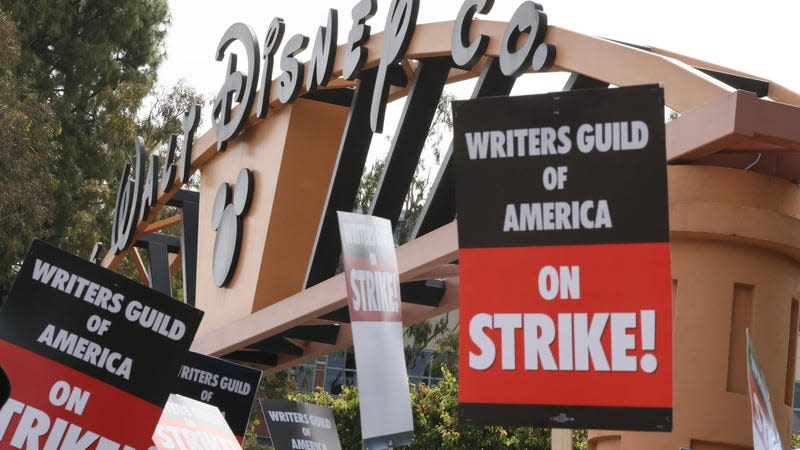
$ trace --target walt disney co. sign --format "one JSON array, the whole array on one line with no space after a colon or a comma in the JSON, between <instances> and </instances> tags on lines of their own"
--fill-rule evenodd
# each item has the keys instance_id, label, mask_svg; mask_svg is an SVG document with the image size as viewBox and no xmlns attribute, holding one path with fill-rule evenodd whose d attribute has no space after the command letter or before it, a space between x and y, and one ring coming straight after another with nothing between
<instances>
[{"instance_id":1,"label":"walt disney co. sign","mask_svg":"<svg viewBox=\"0 0 800 450\"><path fill-rule=\"evenodd\" d=\"M222 61L230 45L238 40L245 49L247 72L239 71L238 54L229 53L225 80L214 100L211 117L218 151L223 151L242 129L256 104L256 118L267 117L276 53L284 40L285 22L275 17L267 28L262 52L255 32L250 26L240 23L232 24L220 39L215 56L217 61ZM193 106L184 116L181 146L176 135L171 136L164 168L160 171L157 154L151 155L149 166L145 169L146 152L142 140L137 137L135 169L126 164L120 180L111 239L111 250L117 255L130 246L139 223L148 219L151 208L156 205L159 196L173 189L175 181L185 184L190 176L192 143L199 120L200 106ZM277 99L284 104L294 102L304 86L308 94L329 83L334 68L339 23L337 10L330 8L326 24L317 31L308 67L297 58L308 47L309 37L297 33L287 39L280 54ZM549 69L555 60L556 48L544 42L547 30L547 17L541 5L525 0L509 20L500 46L499 67L505 76L518 76L530 70L541 71ZM420 4L420 0L391 0L385 25L382 48L370 110L370 124L373 132L381 132L390 85L387 69L399 63L407 50L415 29ZM483 35L470 41L470 26L476 15L490 13L494 0L465 0L454 22L451 49L454 66L465 69L471 69L486 52L490 37ZM216 237L223 256L219 256L215 245L214 270L216 286L224 286L235 269L239 243L237 230L247 202L231 203L226 197L215 203L213 223L218 229L222 225L226 238ZM366 44L370 38L370 27L366 22L377 12L377 0L361 0L351 10L352 24L345 46L342 77L347 80L357 79L367 60ZM239 178L248 186L236 186L237 195L241 189L249 197L254 183L248 172ZM219 191L225 196L230 186L221 186ZM224 214L228 205L234 209Z\"/></svg>"}]
</instances>

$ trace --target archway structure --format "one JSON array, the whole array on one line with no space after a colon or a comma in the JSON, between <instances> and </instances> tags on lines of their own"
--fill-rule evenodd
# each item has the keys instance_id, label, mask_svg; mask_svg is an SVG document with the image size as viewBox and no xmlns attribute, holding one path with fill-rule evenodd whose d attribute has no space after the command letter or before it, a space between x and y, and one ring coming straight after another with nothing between
<instances>
[{"instance_id":1,"label":"archway structure","mask_svg":"<svg viewBox=\"0 0 800 450\"><path fill-rule=\"evenodd\" d=\"M742 390L743 348L737 333L749 326L764 365L777 417L785 440L790 428L800 277L800 132L800 96L774 82L663 50L627 45L549 25L545 41L558 49L552 71L572 72L569 88L663 83L666 104L681 115L667 124L675 325L675 427L669 434L593 432L590 445L595 449L669 448L690 447L696 450L747 448L750 432L747 399ZM192 350L248 362L268 371L278 370L351 345L343 275L320 276L314 282L314 262L325 243L322 223L340 179L360 179L360 170L346 178L343 150L360 136L353 130L358 119L359 83L369 83L368 75L357 82L341 79L344 45L337 49L332 81L323 89L285 105L277 99L278 80L273 81L267 118L259 119L252 112L242 132L230 142L225 153L218 152L214 132L207 133L195 142L190 165L201 172L196 305L207 313ZM412 283L404 293L403 319L409 325L458 308L457 238L453 204L444 208L430 200L426 226L397 251L401 282ZM412 125L421 98L442 92L439 85L476 77L488 88L485 96L504 89L491 82L493 61L499 54L506 23L474 20L470 33L472 39L484 34L490 38L486 54L469 72L450 66L452 22L418 24L396 75L407 80L405 87L391 87L389 98L407 102L400 127ZM237 270L224 288L214 286L211 265L215 236L210 223L216 190L222 182L234 183L241 167L253 170L255 183L251 209L242 219L241 251ZM368 56L364 74L379 64L384 35L378 32L367 41ZM386 173L382 182L387 196L403 196L405 176ZM126 254L141 264L134 247L117 254L108 253L101 264L115 269ZM175 218L156 223L142 222L135 231L139 237L181 219ZM419 152L404 160L402 148L390 155L395 167L417 165ZM448 190L448 175L440 173L433 197ZM157 200L162 207L181 187L176 183Z\"/></svg>"}]
</instances>

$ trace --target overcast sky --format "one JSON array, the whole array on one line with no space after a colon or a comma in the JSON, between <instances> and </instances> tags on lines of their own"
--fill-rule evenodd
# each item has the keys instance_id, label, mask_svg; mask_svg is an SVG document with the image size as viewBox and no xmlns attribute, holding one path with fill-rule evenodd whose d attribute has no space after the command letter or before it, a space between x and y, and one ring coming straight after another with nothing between
<instances>
[{"instance_id":1,"label":"overcast sky","mask_svg":"<svg viewBox=\"0 0 800 450\"><path fill-rule=\"evenodd\" d=\"M544 0L543 5L551 24L588 34L668 49L772 79L796 91L800 90L800 27L796 23L800 16L800 2L792 0L729 1L675 0L668 2L655 2L643 0ZM339 43L344 43L351 24L350 11L358 0L169 0L173 21L167 36L167 58L160 70L160 82L169 84L182 77L202 93L216 92L225 71L224 62L214 61L213 56L218 41L228 26L236 22L243 22L253 27L261 41L272 18L277 16L285 19L287 37L301 32L313 39L317 27L325 24L328 7L339 10ZM463 0L421 0L419 23L454 20ZM518 0L496 0L488 19L506 22L522 2ZM378 0L379 14L368 22L375 32L383 30L389 0ZM305 50L300 59L307 60L310 50Z\"/></svg>"},{"instance_id":2,"label":"overcast sky","mask_svg":"<svg viewBox=\"0 0 800 450\"><path fill-rule=\"evenodd\" d=\"M750 73L779 83L800 92L800 27L796 24L800 15L800 1L792 0L729 1L703 0L674 0L667 2L639 0L542 0L549 23L583 33L644 45L652 45ZM328 7L339 10L339 44L345 43L352 22L350 13L357 0L169 0L172 19L166 42L167 58L159 70L159 84L171 85L181 78L210 99L218 90L224 78L225 62L214 61L215 47L227 27L236 22L243 22L253 27L262 46L267 26L275 16L283 18L286 24L286 39L296 33L303 33L311 38L310 47L299 56L301 60L308 60L317 27L326 23ZM421 0L418 23L454 20L463 0ZM522 0L496 0L486 19L507 22ZM378 0L378 14L368 22L374 32L383 31L389 0ZM543 91L558 89L560 81L535 81ZM390 118L402 107L395 102L387 113L387 133L391 133ZM468 96L471 87L449 87L459 97ZM203 112L202 130L209 128L208 107ZM276 67L273 77L280 73Z\"/></svg>"}]
</instances>

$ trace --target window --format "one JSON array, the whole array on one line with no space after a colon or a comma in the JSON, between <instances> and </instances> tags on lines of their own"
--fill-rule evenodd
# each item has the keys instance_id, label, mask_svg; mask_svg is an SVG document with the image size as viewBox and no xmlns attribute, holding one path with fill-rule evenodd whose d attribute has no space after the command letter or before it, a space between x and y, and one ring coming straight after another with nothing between
<instances>
[{"instance_id":1,"label":"window","mask_svg":"<svg viewBox=\"0 0 800 450\"><path fill-rule=\"evenodd\" d=\"M318 386L335 396L341 393L343 387L357 385L356 365L354 352L352 347L344 351L334 352L311 361L294 367L293 371L298 390L302 392L313 392ZM443 377L441 366L450 362L456 355L442 354L426 349L419 353L413 364L408 369L409 383L413 384L424 383L428 385L437 384Z\"/></svg>"},{"instance_id":2,"label":"window","mask_svg":"<svg viewBox=\"0 0 800 450\"><path fill-rule=\"evenodd\" d=\"M792 425L792 433L795 434L800 433L800 381L795 381L794 388L793 418Z\"/></svg>"}]
</instances>

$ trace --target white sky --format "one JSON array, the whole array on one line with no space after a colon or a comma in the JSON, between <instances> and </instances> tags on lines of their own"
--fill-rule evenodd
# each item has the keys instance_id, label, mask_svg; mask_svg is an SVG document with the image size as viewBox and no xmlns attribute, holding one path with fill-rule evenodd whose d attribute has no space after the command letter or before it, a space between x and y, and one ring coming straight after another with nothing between
<instances>
[{"instance_id":1,"label":"white sky","mask_svg":"<svg viewBox=\"0 0 800 450\"><path fill-rule=\"evenodd\" d=\"M795 91L800 91L800 25L800 0L727 1L707 0L674 0L667 2L639 0L542 0L550 24L587 34L662 48L750 73L779 83ZM310 37L310 47L299 56L301 60L308 60L317 28L326 23L328 7L339 10L339 44L345 43L352 22L350 12L357 0L168 0L172 16L166 44L167 58L159 70L159 84L170 85L182 78L210 100L223 82L226 63L213 60L217 43L228 26L236 22L243 22L253 27L262 46L266 30L273 17L282 17L287 25L284 42L295 33L302 33ZM418 23L454 20L463 0L421 0ZM497 0L489 15L477 17L506 22L523 0ZM368 22L374 32L383 31L389 0L378 0L378 14ZM387 113L387 133L392 133L391 119L402 106L395 101ZM463 98L469 95L470 87L450 87L450 91ZM202 131L210 127L209 112L207 107L203 113ZM558 89L557 83L544 81L544 91ZM280 73L276 65L273 78Z\"/></svg>"},{"instance_id":2,"label":"white sky","mask_svg":"<svg viewBox=\"0 0 800 450\"><path fill-rule=\"evenodd\" d=\"M800 24L800 2L793 0L727 1L705 0L675 0L668 2L655 2L644 0L543 0L544 10L548 15L549 23L580 32L645 45L652 45L710 61L774 80L800 92ZM244 22L253 27L261 42L272 17L282 17L286 24L286 38L296 33L302 33L310 37L312 45L317 27L325 24L328 7L339 10L339 44L344 43L351 24L350 11L358 0L169 0L173 20L167 39L167 58L159 71L160 83L169 84L182 77L203 94L217 93L226 65L213 59L217 43L227 27L236 22ZM463 0L421 0L419 23L454 20ZM481 17L506 22L522 0L496 0L491 13ZM379 0L379 14L369 21L374 32L382 30L390 0ZM309 48L300 56L307 61Z\"/></svg>"}]
</instances>

